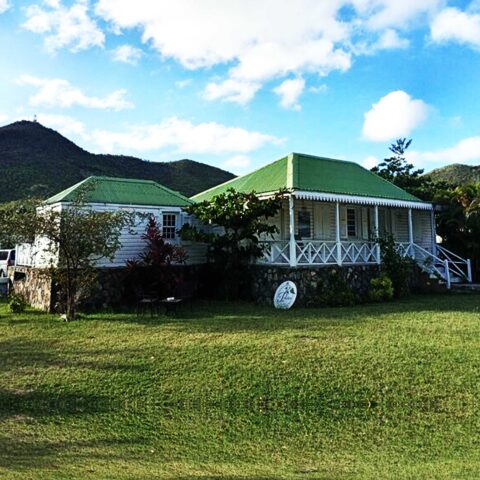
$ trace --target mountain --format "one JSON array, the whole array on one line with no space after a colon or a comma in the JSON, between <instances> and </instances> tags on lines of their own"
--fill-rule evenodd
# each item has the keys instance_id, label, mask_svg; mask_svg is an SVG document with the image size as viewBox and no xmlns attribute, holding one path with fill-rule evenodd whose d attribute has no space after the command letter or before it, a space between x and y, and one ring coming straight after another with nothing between
<instances>
[{"instance_id":1,"label":"mountain","mask_svg":"<svg viewBox=\"0 0 480 480\"><path fill-rule=\"evenodd\" d=\"M425 175L436 181L443 181L452 185L462 185L472 183L480 182L480 165L476 166L472 166L461 164L452 164L447 166L433 170Z\"/></svg>"},{"instance_id":2,"label":"mountain","mask_svg":"<svg viewBox=\"0 0 480 480\"><path fill-rule=\"evenodd\" d=\"M81 148L54 130L44 127L39 122L20 121L0 128L0 202L35 196L48 197L92 175L145 179L154 180L172 189L189 196L231 179L235 176L221 169L187 159L169 162L151 162L130 156L93 154Z\"/></svg>"}]
</instances>

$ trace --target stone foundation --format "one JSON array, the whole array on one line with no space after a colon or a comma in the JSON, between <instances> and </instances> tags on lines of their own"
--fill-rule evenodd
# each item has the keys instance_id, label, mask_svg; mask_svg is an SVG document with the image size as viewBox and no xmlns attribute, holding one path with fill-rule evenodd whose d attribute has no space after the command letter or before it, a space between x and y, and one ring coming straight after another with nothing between
<instances>
[{"instance_id":1,"label":"stone foundation","mask_svg":"<svg viewBox=\"0 0 480 480\"><path fill-rule=\"evenodd\" d=\"M318 305L319 289L328 282L328 277L337 272L360 297L365 297L369 289L371 279L377 277L380 272L379 265L366 265L299 267L293 268L286 266L254 265L250 267L252 281L247 293L248 297L259 303L272 305L275 291L282 282L291 279L297 286L298 293L296 306L309 306ZM111 307L116 307L132 304L136 294L133 290L137 284L127 280L127 272L125 268L104 268L98 270L98 276L87 299L81 303L80 308L88 310ZM19 267L9 270L14 291L23 295L29 304L44 311L61 311L57 289L46 271L29 267ZM180 265L171 267L173 272L185 282L195 283L195 295L200 298L215 298L215 292L219 290L214 272L205 265ZM413 292L445 292L446 288L416 267L412 271L410 283Z\"/></svg>"},{"instance_id":2,"label":"stone foundation","mask_svg":"<svg viewBox=\"0 0 480 480\"><path fill-rule=\"evenodd\" d=\"M54 292L53 283L47 271L30 267L17 266L9 269L9 277L12 283L11 284L14 292L22 295L26 299L27 303L35 308L46 311L52 311L54 306Z\"/></svg>"},{"instance_id":3,"label":"stone foundation","mask_svg":"<svg viewBox=\"0 0 480 480\"><path fill-rule=\"evenodd\" d=\"M52 280L48 271L31 267L17 266L9 269L9 275L13 291L24 296L28 304L43 311L52 312L59 312L63 311L57 285ZM136 283L129 282L126 268L101 268L88 295L79 303L80 310L93 310L102 308L123 306L134 303L138 292L133 291ZM190 282L194 281L198 287L197 291L201 291L200 278L203 274L203 265L177 265L171 267L171 271L176 276Z\"/></svg>"},{"instance_id":4,"label":"stone foundation","mask_svg":"<svg viewBox=\"0 0 480 480\"><path fill-rule=\"evenodd\" d=\"M318 297L318 291L320 287L328 281L328 277L334 272L338 273L352 288L354 292L362 296L366 295L368 291L371 279L379 275L379 269L378 265L328 266L306 267L298 267L294 268L283 266L257 265L253 267L253 277L252 294L254 299L258 302L264 304L272 305L274 294L278 286L283 282L287 280L293 281L297 287L297 295L296 306L308 306L317 304L316 297Z\"/></svg>"}]
</instances>

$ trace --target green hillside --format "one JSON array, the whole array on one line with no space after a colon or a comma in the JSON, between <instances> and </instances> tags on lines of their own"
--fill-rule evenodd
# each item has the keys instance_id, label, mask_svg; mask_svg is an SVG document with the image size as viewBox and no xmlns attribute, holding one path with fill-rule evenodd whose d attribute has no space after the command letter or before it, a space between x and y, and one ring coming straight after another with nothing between
<instances>
[{"instance_id":1,"label":"green hillside","mask_svg":"<svg viewBox=\"0 0 480 480\"><path fill-rule=\"evenodd\" d=\"M135 157L116 155L97 155L84 150L54 130L47 128L36 122L21 121L0 128L0 202L18 199L30 196L50 196L92 175L99 176L108 176L154 180L172 189L189 196L231 179L234 175L221 169L187 159L169 162L149 162Z\"/></svg>"},{"instance_id":2,"label":"green hillside","mask_svg":"<svg viewBox=\"0 0 480 480\"><path fill-rule=\"evenodd\" d=\"M480 165L476 166L472 166L461 164L454 164L436 169L426 174L430 178L435 181L442 181L454 185L464 185L466 184L480 182Z\"/></svg>"}]
</instances>

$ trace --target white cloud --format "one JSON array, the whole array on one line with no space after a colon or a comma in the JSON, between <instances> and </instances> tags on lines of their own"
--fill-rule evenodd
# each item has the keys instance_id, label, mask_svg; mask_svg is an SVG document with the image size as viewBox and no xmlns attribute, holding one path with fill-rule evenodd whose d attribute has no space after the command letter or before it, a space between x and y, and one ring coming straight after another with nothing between
<instances>
[{"instance_id":1,"label":"white cloud","mask_svg":"<svg viewBox=\"0 0 480 480\"><path fill-rule=\"evenodd\" d=\"M308 87L310 88L307 90L313 93L326 93L328 90L328 86L325 84L320 84L320 85Z\"/></svg>"},{"instance_id":2,"label":"white cloud","mask_svg":"<svg viewBox=\"0 0 480 480\"><path fill-rule=\"evenodd\" d=\"M0 0L0 14L1 14L7 11L10 7L11 6L8 0Z\"/></svg>"},{"instance_id":3,"label":"white cloud","mask_svg":"<svg viewBox=\"0 0 480 480\"><path fill-rule=\"evenodd\" d=\"M352 0L353 5L365 21L367 27L374 30L379 30L394 27L401 25L405 27L411 22L418 21L419 18L429 16L443 6L446 0Z\"/></svg>"},{"instance_id":4,"label":"white cloud","mask_svg":"<svg viewBox=\"0 0 480 480\"><path fill-rule=\"evenodd\" d=\"M88 140L90 136L87 131L84 124L80 121L69 116L53 114L47 114L41 113L37 115L37 121L43 125L58 131L63 135L67 137L74 135L83 139L84 140Z\"/></svg>"},{"instance_id":5,"label":"white cloud","mask_svg":"<svg viewBox=\"0 0 480 480\"><path fill-rule=\"evenodd\" d=\"M250 166L251 164L251 159L249 156L245 155L236 155L224 161L224 167L232 169L235 171L240 171L244 170Z\"/></svg>"},{"instance_id":6,"label":"white cloud","mask_svg":"<svg viewBox=\"0 0 480 480\"><path fill-rule=\"evenodd\" d=\"M361 163L361 165L365 168L370 170L372 168L379 164L380 162L378 158L374 156L367 156Z\"/></svg>"},{"instance_id":7,"label":"white cloud","mask_svg":"<svg viewBox=\"0 0 480 480\"><path fill-rule=\"evenodd\" d=\"M192 83L193 79L189 78L181 80L175 82L175 86L180 89L186 88L188 86Z\"/></svg>"},{"instance_id":8,"label":"white cloud","mask_svg":"<svg viewBox=\"0 0 480 480\"><path fill-rule=\"evenodd\" d=\"M422 152L418 151L409 151L406 158L417 166L423 166L426 164L437 163L438 165L454 163L480 163L480 136L474 136L463 139L453 146L448 148Z\"/></svg>"},{"instance_id":9,"label":"white cloud","mask_svg":"<svg viewBox=\"0 0 480 480\"><path fill-rule=\"evenodd\" d=\"M333 71L347 71L352 63L353 37L361 36L369 40L373 34L379 39L378 48L406 48L408 40L399 37L395 29L400 25L406 30L411 22L435 11L444 0L300 0L294 1L262 0L230 0L226 3L215 0L178 0L174 2L143 0L99 0L95 11L117 31L139 29L142 33L142 40L158 50L163 58L173 59L189 70L221 65L229 67L225 77L209 82L203 95L210 100L221 100L246 104L266 82L310 73L324 76ZM353 10L351 18L345 19L341 10L345 7Z\"/></svg>"},{"instance_id":10,"label":"white cloud","mask_svg":"<svg viewBox=\"0 0 480 480\"><path fill-rule=\"evenodd\" d=\"M424 101L417 99L413 99L410 95L401 90L391 92L380 99L378 103L372 105L372 107L364 116L363 135L366 139L374 141L387 141L398 137L409 136L412 131L427 119L429 107Z\"/></svg>"},{"instance_id":11,"label":"white cloud","mask_svg":"<svg viewBox=\"0 0 480 480\"><path fill-rule=\"evenodd\" d=\"M305 87L305 82L303 78L297 78L295 79L288 79L283 82L273 90L280 98L280 105L284 108L298 110L302 109L298 102L299 97L302 94Z\"/></svg>"},{"instance_id":12,"label":"white cloud","mask_svg":"<svg viewBox=\"0 0 480 480\"><path fill-rule=\"evenodd\" d=\"M189 121L171 117L157 124L133 126L122 132L115 132L103 130L95 130L92 134L94 141L103 151L108 152L127 150L132 150L140 152L159 150L165 148L173 148L180 153L205 153L218 154L231 152L236 153L247 153L258 149L267 144L281 144L283 140L271 135L259 132L246 130L241 128L225 126L214 122L195 124Z\"/></svg>"},{"instance_id":13,"label":"white cloud","mask_svg":"<svg viewBox=\"0 0 480 480\"><path fill-rule=\"evenodd\" d=\"M3 124L7 122L9 118L9 116L5 114L1 114L0 112L0 124Z\"/></svg>"},{"instance_id":14,"label":"white cloud","mask_svg":"<svg viewBox=\"0 0 480 480\"><path fill-rule=\"evenodd\" d=\"M401 38L395 30L391 29L386 29L382 34L379 39L374 46L377 50L394 49L403 49L408 48L409 44L409 39Z\"/></svg>"},{"instance_id":15,"label":"white cloud","mask_svg":"<svg viewBox=\"0 0 480 480\"><path fill-rule=\"evenodd\" d=\"M127 44L118 47L112 51L112 56L115 61L125 63L132 65L137 65L143 54L142 50Z\"/></svg>"},{"instance_id":16,"label":"white cloud","mask_svg":"<svg viewBox=\"0 0 480 480\"><path fill-rule=\"evenodd\" d=\"M480 14L463 12L455 8L446 8L439 13L434 19L431 26L431 37L434 42L455 42L472 46L480 49Z\"/></svg>"},{"instance_id":17,"label":"white cloud","mask_svg":"<svg viewBox=\"0 0 480 480\"><path fill-rule=\"evenodd\" d=\"M48 51L53 52L61 48L67 48L73 52L84 50L94 46L103 47L105 40L105 35L99 28L96 23L88 14L89 4L88 0L78 0L69 7L64 7L59 0L48 0L43 2L44 6L36 4L28 6L25 11L27 19L22 27L32 32L44 35L44 44Z\"/></svg>"},{"instance_id":18,"label":"white cloud","mask_svg":"<svg viewBox=\"0 0 480 480\"><path fill-rule=\"evenodd\" d=\"M243 105L249 102L255 95L257 91L261 88L261 84L257 82L242 81L231 79L227 79L218 83L212 82L208 83L204 92L204 97L208 100L214 100L221 99L222 101L238 103Z\"/></svg>"},{"instance_id":19,"label":"white cloud","mask_svg":"<svg viewBox=\"0 0 480 480\"><path fill-rule=\"evenodd\" d=\"M61 79L49 79L36 77L28 75L23 75L18 79L18 84L37 87L37 91L29 100L30 105L34 106L57 107L66 108L78 105L86 108L103 109L110 109L116 111L134 107L132 103L125 99L126 91L123 89L116 90L104 97L87 96L81 89L70 84L67 80Z\"/></svg>"}]
</instances>

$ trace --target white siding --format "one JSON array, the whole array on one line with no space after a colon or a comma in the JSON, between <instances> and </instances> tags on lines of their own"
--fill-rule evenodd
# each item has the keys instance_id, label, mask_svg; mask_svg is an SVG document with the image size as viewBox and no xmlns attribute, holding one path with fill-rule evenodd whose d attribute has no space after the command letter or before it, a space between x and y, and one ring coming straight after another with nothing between
<instances>
[{"instance_id":1,"label":"white siding","mask_svg":"<svg viewBox=\"0 0 480 480\"><path fill-rule=\"evenodd\" d=\"M413 222L414 242L425 248L431 249L433 239L432 238L431 213L428 211L413 211Z\"/></svg>"},{"instance_id":2,"label":"white siding","mask_svg":"<svg viewBox=\"0 0 480 480\"><path fill-rule=\"evenodd\" d=\"M101 267L121 267L125 266L127 261L138 259L140 254L145 250L145 241L141 238L145 230L148 220L148 215L153 215L157 220L160 227L162 226L162 219L164 213L176 214L176 226L178 230L187 221L195 224L195 219L189 218L182 211L180 207L133 206L126 205L106 204L91 204L90 207L97 211L110 211L121 209L134 212L138 214L142 214L144 218L137 218L133 227L123 229L120 236L121 248L117 251L113 260L101 259L96 264ZM39 267L45 267L55 260L52 256L48 256L43 252L44 248L45 239L37 238L31 249L31 265ZM187 242L184 247L188 254L187 264L202 263L206 262L206 245L192 242ZM177 237L173 242L180 245L183 242ZM66 208L58 203L51 208Z\"/></svg>"},{"instance_id":3,"label":"white siding","mask_svg":"<svg viewBox=\"0 0 480 480\"><path fill-rule=\"evenodd\" d=\"M393 222L393 232L396 241L401 242L409 242L408 209L393 209L392 212L394 221Z\"/></svg>"},{"instance_id":4,"label":"white siding","mask_svg":"<svg viewBox=\"0 0 480 480\"><path fill-rule=\"evenodd\" d=\"M313 236L314 240L335 241L335 204L331 202L324 202L305 200L294 200L295 209L296 233L298 233L298 211L303 208L313 213ZM356 237L349 240L368 240L373 236L374 228L374 207L364 207L356 205L348 205L342 204L340 208L340 230L342 240L347 240L347 209L356 209ZM408 242L409 237L408 230L408 208L398 208L380 207L379 212L379 234L392 233L397 242ZM413 210L414 234L414 241L420 245L430 247L432 241L431 236L430 211ZM284 202L281 213L268 221L281 227L281 235L276 239L289 240L289 220L288 203Z\"/></svg>"}]
</instances>

